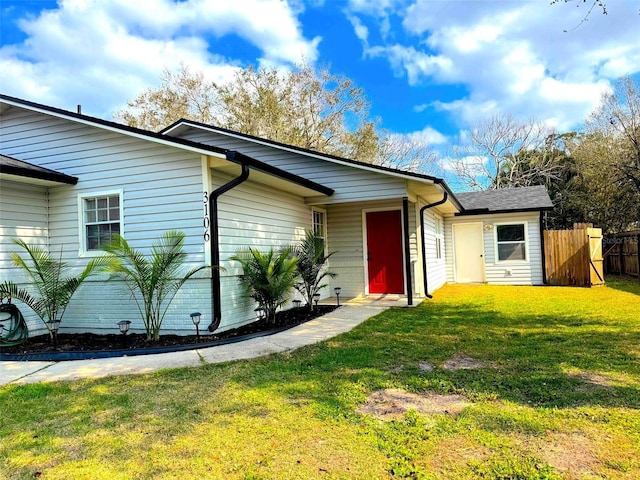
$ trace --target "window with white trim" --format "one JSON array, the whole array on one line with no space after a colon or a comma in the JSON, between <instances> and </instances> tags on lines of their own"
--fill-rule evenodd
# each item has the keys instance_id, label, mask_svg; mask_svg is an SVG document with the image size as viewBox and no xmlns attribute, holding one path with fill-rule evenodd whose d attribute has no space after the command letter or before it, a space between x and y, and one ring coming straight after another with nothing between
<instances>
[{"instance_id":1,"label":"window with white trim","mask_svg":"<svg viewBox=\"0 0 640 480\"><path fill-rule=\"evenodd\" d=\"M322 237L326 245L326 211L317 209L312 209L312 229L315 235Z\"/></svg>"},{"instance_id":2,"label":"window with white trim","mask_svg":"<svg viewBox=\"0 0 640 480\"><path fill-rule=\"evenodd\" d=\"M434 215L435 233L435 249L436 259L442 259L443 257L442 244L443 246L444 238L442 220L438 217Z\"/></svg>"},{"instance_id":3,"label":"window with white trim","mask_svg":"<svg viewBox=\"0 0 640 480\"><path fill-rule=\"evenodd\" d=\"M513 224L500 224L496 225L496 237L497 261L527 261L527 256L526 223L515 223Z\"/></svg>"},{"instance_id":4,"label":"window with white trim","mask_svg":"<svg viewBox=\"0 0 640 480\"><path fill-rule=\"evenodd\" d=\"M81 237L82 252L100 252L102 247L110 243L115 234L122 234L122 192L109 192L92 195L83 195L79 196L79 200Z\"/></svg>"}]
</instances>

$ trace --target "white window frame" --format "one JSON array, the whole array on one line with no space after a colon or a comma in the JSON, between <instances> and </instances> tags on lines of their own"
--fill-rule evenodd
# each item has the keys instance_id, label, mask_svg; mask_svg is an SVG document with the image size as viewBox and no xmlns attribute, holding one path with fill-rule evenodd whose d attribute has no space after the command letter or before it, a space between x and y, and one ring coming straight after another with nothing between
<instances>
[{"instance_id":1,"label":"white window frame","mask_svg":"<svg viewBox=\"0 0 640 480\"><path fill-rule=\"evenodd\" d=\"M322 214L322 225L323 233L322 237L324 241L325 249L326 251L328 242L327 233L327 214L326 209L313 207L311 209L312 214L311 215L311 227L313 232L316 233L315 228L316 224L315 219L315 214L317 213Z\"/></svg>"},{"instance_id":2,"label":"white window frame","mask_svg":"<svg viewBox=\"0 0 640 480\"><path fill-rule=\"evenodd\" d=\"M88 250L87 245L85 215L85 200L88 199L100 197L119 196L119 213L120 235L124 236L124 219L123 196L123 189L118 190L114 190L90 192L78 194L78 224L79 246L79 256L86 257L93 257L105 254L102 250Z\"/></svg>"},{"instance_id":3,"label":"white window frame","mask_svg":"<svg viewBox=\"0 0 640 480\"><path fill-rule=\"evenodd\" d=\"M434 212L433 216L434 222L434 229L435 257L438 262L443 263L445 259L444 244L444 219L436 214Z\"/></svg>"},{"instance_id":4,"label":"white window frame","mask_svg":"<svg viewBox=\"0 0 640 480\"><path fill-rule=\"evenodd\" d=\"M530 248L528 232L528 221L508 221L506 222L494 223L494 244L495 260L496 264L529 264L529 252ZM524 229L524 238L525 258L520 260L500 260L499 255L499 244L512 243L524 243L522 242L498 242L498 227L507 225L522 225Z\"/></svg>"}]
</instances>

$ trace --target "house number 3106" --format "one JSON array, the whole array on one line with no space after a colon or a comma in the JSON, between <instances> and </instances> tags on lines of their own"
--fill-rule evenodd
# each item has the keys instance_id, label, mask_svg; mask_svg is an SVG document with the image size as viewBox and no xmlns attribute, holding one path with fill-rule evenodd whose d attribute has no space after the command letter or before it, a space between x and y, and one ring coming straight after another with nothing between
<instances>
[{"instance_id":1,"label":"house number 3106","mask_svg":"<svg viewBox=\"0 0 640 480\"><path fill-rule=\"evenodd\" d=\"M209 207L209 196L207 191L203 192L204 216L203 221L204 233L203 237L205 242L208 242L210 239L209 226L210 228Z\"/></svg>"}]
</instances>

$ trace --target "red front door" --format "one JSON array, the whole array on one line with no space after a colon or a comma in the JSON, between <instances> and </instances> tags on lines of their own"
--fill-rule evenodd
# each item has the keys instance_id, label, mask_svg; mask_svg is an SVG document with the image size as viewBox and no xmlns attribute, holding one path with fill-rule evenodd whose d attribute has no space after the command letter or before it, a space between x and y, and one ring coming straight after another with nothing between
<instances>
[{"instance_id":1,"label":"red front door","mask_svg":"<svg viewBox=\"0 0 640 480\"><path fill-rule=\"evenodd\" d=\"M367 247L367 254L369 293L374 294L404 294L404 288L401 213L398 209L393 211L371 212L366 213Z\"/></svg>"}]
</instances>

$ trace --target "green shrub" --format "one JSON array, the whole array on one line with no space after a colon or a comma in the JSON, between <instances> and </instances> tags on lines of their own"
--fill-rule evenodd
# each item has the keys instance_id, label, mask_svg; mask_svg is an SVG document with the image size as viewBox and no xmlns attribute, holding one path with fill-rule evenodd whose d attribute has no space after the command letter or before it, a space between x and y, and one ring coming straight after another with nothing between
<instances>
[{"instance_id":1,"label":"green shrub","mask_svg":"<svg viewBox=\"0 0 640 480\"><path fill-rule=\"evenodd\" d=\"M269 251L263 253L255 248L239 249L231 259L241 264L243 271L239 278L245 289L246 296L255 300L261 308L264 308L267 321L275 324L275 315L277 308L287 303L297 275L296 265L299 259L291 256L292 248L286 248L277 253L272 247Z\"/></svg>"}]
</instances>

